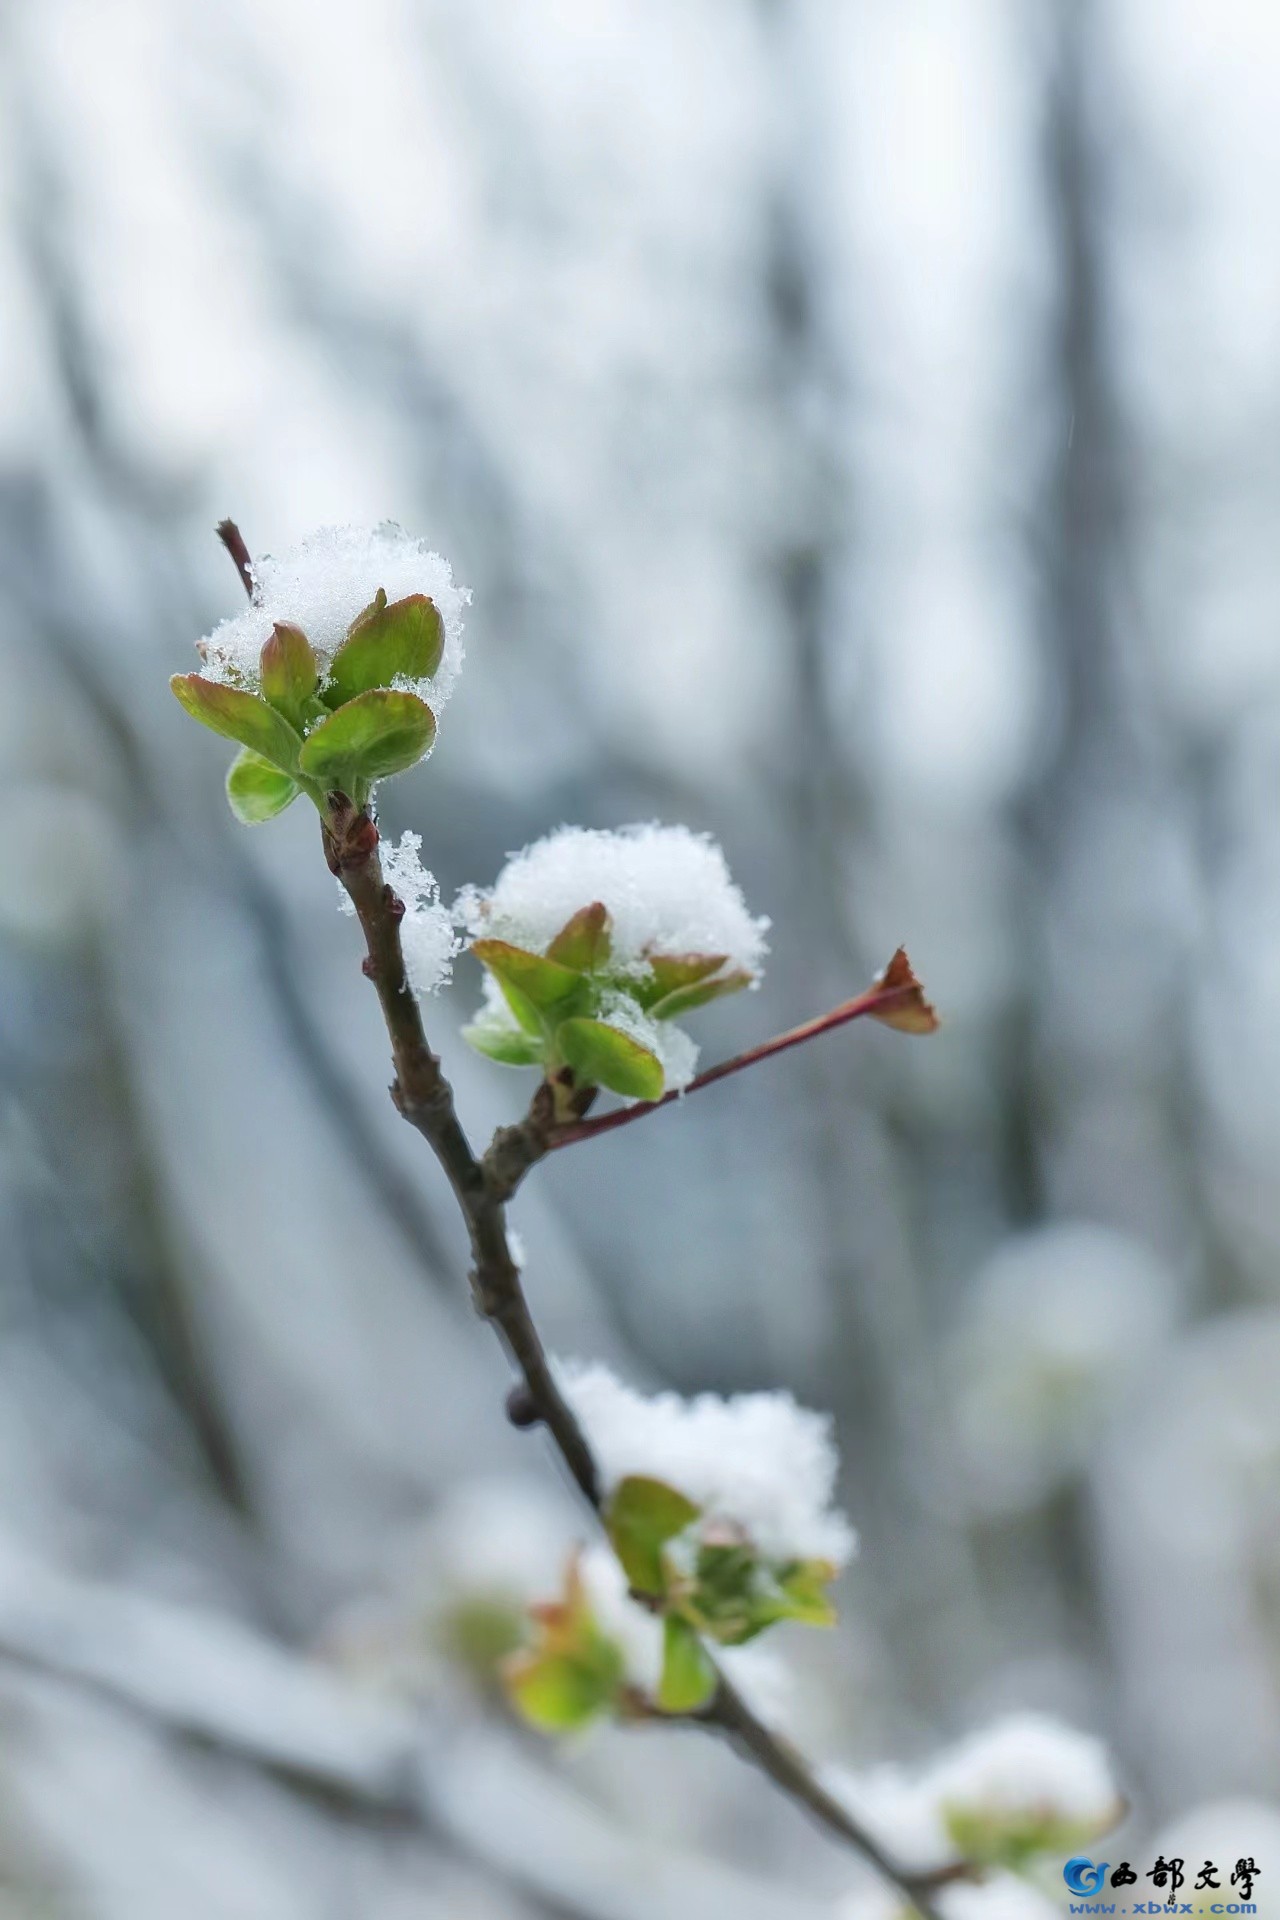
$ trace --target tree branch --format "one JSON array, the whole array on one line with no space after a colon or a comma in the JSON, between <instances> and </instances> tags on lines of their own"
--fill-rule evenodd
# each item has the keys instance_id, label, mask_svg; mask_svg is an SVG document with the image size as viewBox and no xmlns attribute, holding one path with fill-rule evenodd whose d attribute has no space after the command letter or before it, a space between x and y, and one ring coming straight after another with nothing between
<instances>
[{"instance_id":1,"label":"tree branch","mask_svg":"<svg viewBox=\"0 0 1280 1920\"><path fill-rule=\"evenodd\" d=\"M910 1033L926 1034L936 1030L938 1020L915 975L904 948L899 948L878 980L867 991L825 1013L714 1066L694 1078L687 1087L665 1093L658 1101L638 1103L595 1117L553 1127L547 1143L549 1151L616 1130L708 1086L860 1018L868 1016Z\"/></svg>"},{"instance_id":2,"label":"tree branch","mask_svg":"<svg viewBox=\"0 0 1280 1920\"><path fill-rule=\"evenodd\" d=\"M476 1157L456 1112L452 1089L427 1041L417 1000L408 980L399 931L405 905L383 878L375 821L338 791L329 794L321 832L327 863L351 901L367 943L363 972L375 985L391 1045L395 1075L390 1092L398 1111L427 1140L450 1183L467 1227L473 1262L470 1278L475 1307L497 1330L522 1382L507 1407L518 1425L544 1424L584 1499L598 1515L602 1506L600 1476L583 1431L555 1379L528 1305L507 1232L505 1206L525 1175L553 1147L623 1124L673 1098L557 1129L549 1090L544 1083L523 1122L498 1130L482 1160ZM855 1848L927 1920L940 1920L929 1896L954 1873L912 1874L896 1866L869 1831L825 1789L799 1751L760 1721L714 1660L718 1686L708 1706L684 1718L721 1730L780 1788L828 1830ZM869 992L696 1078L689 1092L866 1014L915 1032L931 1032L937 1021L901 948ZM254 589L252 562L238 526L226 519L217 530L251 599Z\"/></svg>"},{"instance_id":3,"label":"tree branch","mask_svg":"<svg viewBox=\"0 0 1280 1920\"><path fill-rule=\"evenodd\" d=\"M399 927L404 907L382 876L376 825L341 794L331 794L323 832L326 858L351 899L367 941L364 971L376 988L391 1044L396 1077L390 1090L398 1112L426 1138L449 1180L467 1225L473 1257L471 1284L477 1310L496 1327L521 1378L522 1392L510 1412L519 1425L544 1424L580 1491L597 1514L601 1506L601 1484L593 1456L575 1416L558 1388L529 1309L507 1234L504 1206L525 1174L558 1141L548 1101L536 1099L524 1123L499 1130L483 1159L477 1158L457 1117L451 1088L427 1041L416 999L406 978ZM762 1723L718 1667L717 1688L708 1706L687 1718L722 1731L780 1788L826 1829L856 1849L927 1920L939 1920L929 1895L944 1876L912 1874L896 1865L859 1821L828 1793L801 1754ZM881 986L850 1005L703 1077L702 1084L863 1013L891 1012L911 989Z\"/></svg>"},{"instance_id":4,"label":"tree branch","mask_svg":"<svg viewBox=\"0 0 1280 1920\"><path fill-rule=\"evenodd\" d=\"M332 794L323 834L326 857L352 902L367 942L364 970L376 988L392 1047L395 1077L390 1091L398 1112L426 1138L450 1182L469 1231L473 1262L471 1284L476 1309L497 1328L536 1408L581 1492L594 1507L600 1502L595 1464L575 1417L556 1384L526 1303L506 1231L505 1202L545 1148L536 1113L522 1126L502 1130L485 1162L476 1157L457 1117L452 1090L428 1044L417 1001L406 977L399 927L404 906L383 879L376 826L365 811L354 809L344 795Z\"/></svg>"}]
</instances>

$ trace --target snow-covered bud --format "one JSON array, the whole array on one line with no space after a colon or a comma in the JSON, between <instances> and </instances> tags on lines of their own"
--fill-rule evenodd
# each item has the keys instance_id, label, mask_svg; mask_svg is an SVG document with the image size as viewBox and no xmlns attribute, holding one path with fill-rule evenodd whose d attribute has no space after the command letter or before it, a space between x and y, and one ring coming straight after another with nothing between
<instances>
[{"instance_id":1,"label":"snow-covered bud","mask_svg":"<svg viewBox=\"0 0 1280 1920\"><path fill-rule=\"evenodd\" d=\"M447 562L393 526L325 529L279 557L266 556L253 568L251 604L200 642L204 673L172 676L174 695L194 718L243 747L228 776L227 794L234 813L247 824L270 819L305 791L324 812L326 794L335 790L363 807L376 780L412 767L431 750L440 712L461 665L461 611L469 595L454 586Z\"/></svg>"},{"instance_id":2,"label":"snow-covered bud","mask_svg":"<svg viewBox=\"0 0 1280 1920\"><path fill-rule=\"evenodd\" d=\"M1100 1742L1042 1714L1016 1714L972 1735L916 1773L885 1766L863 1775L833 1774L827 1784L903 1863L927 1871L960 1859L976 1864L1018 1870L1039 1855L1060 1855L1097 1838L1123 1817L1124 1803L1116 1787L1105 1748Z\"/></svg>"},{"instance_id":3,"label":"snow-covered bud","mask_svg":"<svg viewBox=\"0 0 1280 1920\"><path fill-rule=\"evenodd\" d=\"M632 1591L662 1623L662 1656L654 1703L665 1712L688 1712L707 1699L715 1680L702 1640L740 1647L783 1619L823 1626L835 1618L827 1588L854 1549L853 1531L831 1504L837 1465L828 1419L798 1407L787 1393L756 1393L724 1399L708 1393L688 1402L669 1392L648 1398L622 1385L604 1366L557 1365L557 1377L594 1453L604 1483L606 1528Z\"/></svg>"},{"instance_id":4,"label":"snow-covered bud","mask_svg":"<svg viewBox=\"0 0 1280 1920\"><path fill-rule=\"evenodd\" d=\"M569 1733L599 1718L633 1719L696 1707L703 1695L685 1704L672 1696L668 1627L658 1612L634 1595L620 1561L607 1545L596 1544L572 1556L561 1600L530 1608L531 1633L524 1646L504 1663L503 1675L509 1699L523 1717L546 1732ZM784 1707L788 1692L786 1672L768 1651L754 1646L728 1647L720 1656L727 1675L760 1716L772 1722Z\"/></svg>"},{"instance_id":5,"label":"snow-covered bud","mask_svg":"<svg viewBox=\"0 0 1280 1920\"><path fill-rule=\"evenodd\" d=\"M512 858L490 892L465 891L456 910L487 973L484 1006L464 1036L480 1051L503 1064L540 1066L549 1079L567 1069L579 1087L604 1087L629 1099L651 1100L688 1084L696 1067L697 1047L674 1022L705 1003L759 983L768 921L751 917L715 842L686 829L649 824L610 832L564 827Z\"/></svg>"}]
</instances>

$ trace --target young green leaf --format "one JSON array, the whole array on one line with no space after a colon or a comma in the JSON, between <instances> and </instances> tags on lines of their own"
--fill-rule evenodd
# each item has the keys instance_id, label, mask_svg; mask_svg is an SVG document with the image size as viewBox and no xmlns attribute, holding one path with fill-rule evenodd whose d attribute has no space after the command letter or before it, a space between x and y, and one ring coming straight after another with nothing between
<instances>
[{"instance_id":1,"label":"young green leaf","mask_svg":"<svg viewBox=\"0 0 1280 1920\"><path fill-rule=\"evenodd\" d=\"M577 972L586 972L598 969L609 960L611 948L611 921L607 910L602 902L597 901L583 908L570 919L551 942L546 951L547 958Z\"/></svg>"},{"instance_id":2,"label":"young green leaf","mask_svg":"<svg viewBox=\"0 0 1280 1920\"><path fill-rule=\"evenodd\" d=\"M250 749L244 748L230 767L226 780L227 797L233 813L244 824L257 824L275 817L295 799L301 790L297 782L288 774Z\"/></svg>"},{"instance_id":3,"label":"young green leaf","mask_svg":"<svg viewBox=\"0 0 1280 1920\"><path fill-rule=\"evenodd\" d=\"M505 1026L479 1021L462 1028L462 1038L477 1051L500 1064L518 1067L539 1065L543 1063L545 1042L535 1035L524 1031L515 1031Z\"/></svg>"},{"instance_id":4,"label":"young green leaf","mask_svg":"<svg viewBox=\"0 0 1280 1920\"><path fill-rule=\"evenodd\" d=\"M833 1625L838 1617L829 1593L830 1586L836 1575L836 1568L832 1563L817 1558L797 1562L779 1571L776 1577L778 1586L786 1602L786 1617L807 1624L819 1626Z\"/></svg>"},{"instance_id":5,"label":"young green leaf","mask_svg":"<svg viewBox=\"0 0 1280 1920\"><path fill-rule=\"evenodd\" d=\"M752 1545L745 1541L703 1542L696 1560L694 1591L689 1601L689 1611L694 1614L701 1629L723 1644L735 1644L759 1631L755 1617L760 1582L758 1557Z\"/></svg>"},{"instance_id":6,"label":"young green leaf","mask_svg":"<svg viewBox=\"0 0 1280 1920\"><path fill-rule=\"evenodd\" d=\"M504 1677L514 1705L535 1725L552 1732L572 1730L614 1705L625 1681L625 1660L621 1649L596 1623L576 1557L568 1567L563 1599L531 1609L537 1633L532 1647L511 1657L504 1665Z\"/></svg>"},{"instance_id":7,"label":"young green leaf","mask_svg":"<svg viewBox=\"0 0 1280 1920\"><path fill-rule=\"evenodd\" d=\"M622 1677L620 1665L613 1674L600 1664L568 1653L517 1654L506 1663L505 1680L512 1701L526 1720L548 1734L574 1731L609 1708Z\"/></svg>"},{"instance_id":8,"label":"young green leaf","mask_svg":"<svg viewBox=\"0 0 1280 1920\"><path fill-rule=\"evenodd\" d=\"M777 1568L761 1568L747 1599L746 1617L735 1622L729 1613L717 1618L716 1624L707 1628L724 1644L742 1644L776 1623L787 1621L822 1627L833 1625L838 1617L828 1590L837 1570L827 1561L809 1560ZM696 1600L701 1604L706 1590L700 1586Z\"/></svg>"},{"instance_id":9,"label":"young green leaf","mask_svg":"<svg viewBox=\"0 0 1280 1920\"><path fill-rule=\"evenodd\" d=\"M260 654L260 681L263 698L301 735L308 715L308 704L313 702L318 681L317 661L307 637L300 627L289 623L276 623Z\"/></svg>"},{"instance_id":10,"label":"young green leaf","mask_svg":"<svg viewBox=\"0 0 1280 1920\"><path fill-rule=\"evenodd\" d=\"M192 674L171 676L170 687L182 706L194 718L213 731L251 749L286 771L296 771L302 743L297 733L279 713L256 695Z\"/></svg>"},{"instance_id":11,"label":"young green leaf","mask_svg":"<svg viewBox=\"0 0 1280 1920\"><path fill-rule=\"evenodd\" d=\"M694 1521L701 1510L682 1493L661 1480L643 1476L628 1476L619 1483L611 1498L604 1520L608 1534L633 1590L656 1597L663 1594L666 1583L661 1549Z\"/></svg>"},{"instance_id":12,"label":"young green leaf","mask_svg":"<svg viewBox=\"0 0 1280 1920\"><path fill-rule=\"evenodd\" d=\"M632 990L635 998L647 1010L674 992L686 988L715 974L727 964L727 956L722 954L686 954L682 955L648 954L649 973L635 982Z\"/></svg>"},{"instance_id":13,"label":"young green leaf","mask_svg":"<svg viewBox=\"0 0 1280 1920\"><path fill-rule=\"evenodd\" d=\"M444 643L443 621L432 599L417 593L389 604L384 590L380 589L373 603L356 618L332 661L322 697L332 709L371 689L389 688L396 679L419 681L433 676L440 662Z\"/></svg>"},{"instance_id":14,"label":"young green leaf","mask_svg":"<svg viewBox=\"0 0 1280 1920\"><path fill-rule=\"evenodd\" d=\"M304 740L298 760L303 773L327 788L349 789L356 780L371 781L403 771L424 757L434 739L436 724L432 710L414 694L398 691L379 689L357 695L319 724Z\"/></svg>"},{"instance_id":15,"label":"young green leaf","mask_svg":"<svg viewBox=\"0 0 1280 1920\"><path fill-rule=\"evenodd\" d=\"M688 1622L672 1614L664 1622L664 1650L662 1671L655 1702L665 1713L678 1714L695 1712L709 1700L716 1686L715 1669L695 1630Z\"/></svg>"},{"instance_id":16,"label":"young green leaf","mask_svg":"<svg viewBox=\"0 0 1280 1920\"><path fill-rule=\"evenodd\" d=\"M539 1016L562 1016L585 1001L585 984L579 974L549 958L497 939L481 939L472 943L471 951L495 977L522 1025L527 1025L532 1010L533 1030L541 1035L545 1030L544 1022Z\"/></svg>"},{"instance_id":17,"label":"young green leaf","mask_svg":"<svg viewBox=\"0 0 1280 1920\"><path fill-rule=\"evenodd\" d=\"M750 985L752 976L746 970L739 969L675 989L653 1004L649 1010L655 1019L674 1019L716 999L738 991Z\"/></svg>"},{"instance_id":18,"label":"young green leaf","mask_svg":"<svg viewBox=\"0 0 1280 1920\"><path fill-rule=\"evenodd\" d=\"M554 1045L582 1083L603 1086L623 1096L649 1101L660 1099L666 1079L659 1058L631 1037L598 1020L576 1017L563 1021L556 1030Z\"/></svg>"}]
</instances>

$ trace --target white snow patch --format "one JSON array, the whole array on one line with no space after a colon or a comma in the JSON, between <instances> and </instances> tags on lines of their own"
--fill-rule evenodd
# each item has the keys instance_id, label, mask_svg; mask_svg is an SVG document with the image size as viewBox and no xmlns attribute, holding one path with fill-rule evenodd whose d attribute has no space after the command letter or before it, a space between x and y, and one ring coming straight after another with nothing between
<instances>
[{"instance_id":1,"label":"white snow patch","mask_svg":"<svg viewBox=\"0 0 1280 1920\"><path fill-rule=\"evenodd\" d=\"M1045 1715L1025 1712L1008 1717L973 1734L916 1772L885 1765L860 1775L832 1769L827 1782L835 1793L905 1865L923 1870L942 1865L956 1855L947 1820L957 1815L995 1822L1044 1821L1079 1831L1082 1836L1104 1831L1118 1819L1122 1804L1103 1743Z\"/></svg>"},{"instance_id":2,"label":"white snow patch","mask_svg":"<svg viewBox=\"0 0 1280 1920\"><path fill-rule=\"evenodd\" d=\"M1008 1717L973 1735L935 1762L928 1776L933 1793L944 1810L1015 1816L1043 1813L1074 1828L1109 1825L1118 1811L1119 1797L1104 1743L1043 1714L1024 1713Z\"/></svg>"},{"instance_id":3,"label":"white snow patch","mask_svg":"<svg viewBox=\"0 0 1280 1920\"><path fill-rule=\"evenodd\" d=\"M663 1624L657 1616L630 1598L626 1575L610 1546L597 1542L583 1551L578 1562L584 1587L597 1627L622 1650L627 1680L651 1696L657 1690L663 1663Z\"/></svg>"},{"instance_id":4,"label":"white snow patch","mask_svg":"<svg viewBox=\"0 0 1280 1920\"><path fill-rule=\"evenodd\" d=\"M711 838L682 827L648 823L608 831L564 826L510 858L490 892L467 888L455 908L471 935L499 938L541 953L574 913L598 900L604 903L612 919L613 963L619 971L642 971L647 954L724 954L729 967L744 969L757 980L762 970L769 920L751 917L739 888L732 882L722 850Z\"/></svg>"},{"instance_id":5,"label":"white snow patch","mask_svg":"<svg viewBox=\"0 0 1280 1920\"><path fill-rule=\"evenodd\" d=\"M437 715L450 696L462 665L462 612L472 596L454 584L449 562L390 522L374 528L326 527L277 556L263 555L254 562L255 595L250 606L222 623L202 642L205 675L217 681L253 687L258 685L260 650L279 620L301 626L326 669L351 624L382 588L391 602L420 592L436 604L444 626L444 649L438 669L429 681L395 683L428 699Z\"/></svg>"},{"instance_id":6,"label":"white snow patch","mask_svg":"<svg viewBox=\"0 0 1280 1920\"><path fill-rule=\"evenodd\" d=\"M688 1401L669 1391L648 1398L624 1385L604 1365L556 1362L556 1378L585 1431L608 1490L631 1474L649 1475L673 1485L704 1509L704 1522L729 1521L745 1531L765 1559L817 1558L843 1566L855 1551L855 1537L844 1516L831 1507L838 1465L829 1417L800 1407L786 1392L760 1392L725 1398L707 1393Z\"/></svg>"},{"instance_id":7,"label":"white snow patch","mask_svg":"<svg viewBox=\"0 0 1280 1920\"><path fill-rule=\"evenodd\" d=\"M436 992L451 979L453 958L460 944L450 913L440 902L438 886L433 875L423 867L418 854L422 844L421 835L406 829L398 842L381 841L380 852L384 878L406 905L400 928L400 938L409 984L419 996ZM354 915L354 906L339 881L339 907L345 914Z\"/></svg>"}]
</instances>

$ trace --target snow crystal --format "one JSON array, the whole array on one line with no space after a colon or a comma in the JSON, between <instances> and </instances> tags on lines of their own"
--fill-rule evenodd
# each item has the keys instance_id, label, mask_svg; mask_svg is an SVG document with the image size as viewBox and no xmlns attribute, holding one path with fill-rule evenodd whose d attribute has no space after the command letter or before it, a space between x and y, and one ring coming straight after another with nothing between
<instances>
[{"instance_id":1,"label":"snow crystal","mask_svg":"<svg viewBox=\"0 0 1280 1920\"><path fill-rule=\"evenodd\" d=\"M955 1855L947 1820L957 1815L1014 1823L1027 1819L1078 1829L1082 1835L1103 1831L1117 1818L1121 1804L1103 1743L1042 1714L1016 1714L972 1735L916 1773L886 1765L860 1775L832 1772L829 1782L833 1791L905 1865L924 1870L943 1864Z\"/></svg>"},{"instance_id":2,"label":"snow crystal","mask_svg":"<svg viewBox=\"0 0 1280 1920\"><path fill-rule=\"evenodd\" d=\"M438 886L433 875L423 867L418 854L422 844L421 835L405 829L398 843L382 840L380 850L384 878L406 906L400 925L400 938L409 984L418 995L432 994L451 979L452 961L460 945L449 911L440 904ZM344 913L354 914L354 906L339 882L339 906Z\"/></svg>"},{"instance_id":3,"label":"snow crystal","mask_svg":"<svg viewBox=\"0 0 1280 1920\"><path fill-rule=\"evenodd\" d=\"M202 643L205 675L218 681L253 686L258 683L260 650L278 620L300 625L325 667L341 643L352 621L370 604L381 587L391 602L419 592L430 596L442 618L445 640L441 662L432 680L406 686L428 698L437 715L449 697L462 664L462 612L471 595L454 584L449 564L440 556L390 522L374 528L327 527L277 556L263 555L253 565L255 589L252 605L220 624Z\"/></svg>"},{"instance_id":4,"label":"snow crystal","mask_svg":"<svg viewBox=\"0 0 1280 1920\"><path fill-rule=\"evenodd\" d=\"M766 949L767 918L752 918L715 841L682 827L649 823L611 831L563 827L511 857L490 893L469 888L459 899L457 911L470 933L503 939L541 953L568 920L584 906L602 900L612 918L613 963L621 970L642 971L646 954L724 954L729 964L759 978Z\"/></svg>"},{"instance_id":5,"label":"snow crystal","mask_svg":"<svg viewBox=\"0 0 1280 1920\"><path fill-rule=\"evenodd\" d=\"M795 1558L820 1558L842 1566L853 1554L856 1539L843 1516L831 1508L838 1463L829 1417L801 1408L786 1392L759 1392L726 1399L708 1393L688 1401L669 1391L649 1398L621 1384L605 1365L557 1362L557 1378L591 1445L607 1487L632 1474L650 1475L676 1487L705 1509L705 1519L732 1522L744 1530L764 1557L780 1562Z\"/></svg>"}]
</instances>

